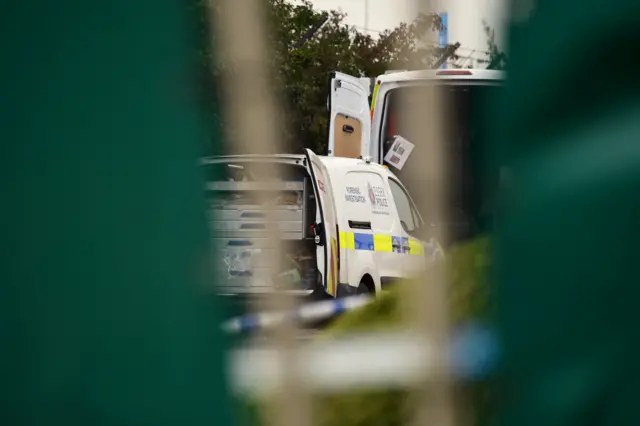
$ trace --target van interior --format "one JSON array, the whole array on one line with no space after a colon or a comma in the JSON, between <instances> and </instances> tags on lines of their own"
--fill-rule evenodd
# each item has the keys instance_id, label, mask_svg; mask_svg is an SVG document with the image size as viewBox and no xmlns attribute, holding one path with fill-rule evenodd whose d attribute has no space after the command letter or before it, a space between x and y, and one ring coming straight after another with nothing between
<instances>
[{"instance_id":1,"label":"van interior","mask_svg":"<svg viewBox=\"0 0 640 426\"><path fill-rule=\"evenodd\" d=\"M283 289L309 292L315 289L320 281L316 258L316 247L310 226L316 220L316 199L308 172L300 159L299 164L286 164L274 162L256 162L234 159L206 166L207 180L206 189L210 227L213 232L216 259L214 263L223 294L256 294ZM269 216L280 238L281 251L274 250L274 241L269 236ZM265 197L269 202L268 206L263 203Z\"/></svg>"},{"instance_id":2,"label":"van interior","mask_svg":"<svg viewBox=\"0 0 640 426\"><path fill-rule=\"evenodd\" d=\"M450 238L450 244L466 240L484 231L490 222L489 200L485 195L486 174L480 172L481 146L486 130L482 106L488 96L493 96L502 88L498 84L486 82L453 82L449 84L437 86L442 91L439 98L448 117L448 124L444 130L446 147L445 154L448 163L447 190L446 196L449 216L445 223L438 224L446 227ZM411 193L428 190L428 186L421 182L410 182L406 177L408 167L421 167L420 160L426 153L419 142L422 135L415 133L421 130L416 126L409 126L403 113L417 107L417 98L425 95L424 91L433 90L434 86L396 88L389 92L385 99L385 117L381 135L383 159L392 144L394 136L399 135L412 142L416 145L404 168L400 171L388 165L400 178ZM428 211L421 212L426 223L434 223L430 220Z\"/></svg>"}]
</instances>

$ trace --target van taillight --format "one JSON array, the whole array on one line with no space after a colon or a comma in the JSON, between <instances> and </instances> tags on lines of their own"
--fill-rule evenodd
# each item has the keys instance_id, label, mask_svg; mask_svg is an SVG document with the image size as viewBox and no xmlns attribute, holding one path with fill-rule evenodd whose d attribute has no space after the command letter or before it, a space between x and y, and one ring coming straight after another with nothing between
<instances>
[{"instance_id":1,"label":"van taillight","mask_svg":"<svg viewBox=\"0 0 640 426\"><path fill-rule=\"evenodd\" d=\"M471 71L465 70L442 70L444 71L440 71L436 72L436 75L472 75Z\"/></svg>"}]
</instances>

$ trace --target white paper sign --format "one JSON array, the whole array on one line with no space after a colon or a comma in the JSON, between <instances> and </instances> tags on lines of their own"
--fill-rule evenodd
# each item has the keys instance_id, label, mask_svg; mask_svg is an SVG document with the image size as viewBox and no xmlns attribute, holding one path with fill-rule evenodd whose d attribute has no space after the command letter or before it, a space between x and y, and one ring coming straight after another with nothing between
<instances>
[{"instance_id":1,"label":"white paper sign","mask_svg":"<svg viewBox=\"0 0 640 426\"><path fill-rule=\"evenodd\" d=\"M392 146L384 157L384 161L389 164L400 170L402 169L413 149L415 145L410 142L404 138L400 136L394 136L394 142Z\"/></svg>"}]
</instances>

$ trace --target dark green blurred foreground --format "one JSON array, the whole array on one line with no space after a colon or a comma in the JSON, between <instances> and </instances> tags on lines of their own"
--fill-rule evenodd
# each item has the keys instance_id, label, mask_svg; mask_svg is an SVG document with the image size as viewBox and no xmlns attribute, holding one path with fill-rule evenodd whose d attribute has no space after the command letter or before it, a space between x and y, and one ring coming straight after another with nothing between
<instances>
[{"instance_id":1,"label":"dark green blurred foreground","mask_svg":"<svg viewBox=\"0 0 640 426\"><path fill-rule=\"evenodd\" d=\"M199 172L195 165L206 134L190 91L197 48L194 29L188 27L187 4L180 1L111 1L107 3L83 2L11 2L0 13L2 33L0 125L2 184L2 247L0 285L0 425L121 425L230 425L229 407L224 385L222 359L224 346L218 331L220 309L201 297L203 286L211 284L206 268L209 255Z\"/></svg>"},{"instance_id":2,"label":"dark green blurred foreground","mask_svg":"<svg viewBox=\"0 0 640 426\"><path fill-rule=\"evenodd\" d=\"M640 425L640 406L638 402L640 331L638 324L638 238L640 234L640 82L637 75L638 56L625 53L636 50L640 39L640 1L538 0L535 14L528 23L515 25L510 35L510 66L504 102L495 109L497 150L492 160L512 165L516 182L513 194L505 194L503 209L498 215L495 239L497 318L502 344L504 364L501 392L501 426ZM513 0L515 6L525 2Z\"/></svg>"}]
</instances>

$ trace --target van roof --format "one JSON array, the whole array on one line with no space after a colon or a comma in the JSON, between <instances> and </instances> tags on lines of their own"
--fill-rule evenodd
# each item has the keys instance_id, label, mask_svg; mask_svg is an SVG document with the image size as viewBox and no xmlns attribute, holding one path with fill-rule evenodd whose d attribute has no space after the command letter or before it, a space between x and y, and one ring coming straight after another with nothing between
<instances>
[{"instance_id":1,"label":"van roof","mask_svg":"<svg viewBox=\"0 0 640 426\"><path fill-rule=\"evenodd\" d=\"M359 166L375 168L376 170L395 178L395 175L386 167L374 162L367 163L364 159L357 159L342 157L335 157L319 156L327 168L332 169L346 168L350 167Z\"/></svg>"},{"instance_id":2,"label":"van roof","mask_svg":"<svg viewBox=\"0 0 640 426\"><path fill-rule=\"evenodd\" d=\"M261 161L279 161L283 160L288 161L300 161L305 159L305 155L297 154L276 154L270 155L248 154L240 155L226 155L201 158L201 164L203 165L223 162L225 161ZM394 177L396 176L387 168L375 162L366 163L364 159L357 159L342 157L338 157L318 156L321 160L328 168L335 169L346 167L363 166L376 168Z\"/></svg>"},{"instance_id":3,"label":"van roof","mask_svg":"<svg viewBox=\"0 0 640 426\"><path fill-rule=\"evenodd\" d=\"M252 154L239 154L237 155L224 155L205 157L201 159L201 164L205 165L206 164L216 163L222 160L235 160L239 161L246 160L266 160L264 161L273 160L303 160L306 156L299 154L274 154L270 155Z\"/></svg>"},{"instance_id":4,"label":"van roof","mask_svg":"<svg viewBox=\"0 0 640 426\"><path fill-rule=\"evenodd\" d=\"M435 69L433 70L402 71L385 74L378 77L377 81L381 83L390 82L397 82L423 80L491 80L500 81L506 79L506 74L504 71L481 69Z\"/></svg>"}]
</instances>

